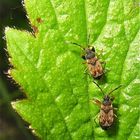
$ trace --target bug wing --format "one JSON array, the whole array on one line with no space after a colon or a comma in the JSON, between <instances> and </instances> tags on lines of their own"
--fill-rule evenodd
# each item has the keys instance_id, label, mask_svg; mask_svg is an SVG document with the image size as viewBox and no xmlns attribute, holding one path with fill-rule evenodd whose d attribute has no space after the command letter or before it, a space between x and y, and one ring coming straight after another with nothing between
<instances>
[{"instance_id":1,"label":"bug wing","mask_svg":"<svg viewBox=\"0 0 140 140\"><path fill-rule=\"evenodd\" d=\"M96 61L96 65L95 68L96 66L96 71L101 74L103 73L103 69L101 63L98 61Z\"/></svg>"},{"instance_id":2,"label":"bug wing","mask_svg":"<svg viewBox=\"0 0 140 140\"><path fill-rule=\"evenodd\" d=\"M114 114L113 110L111 110L109 111L107 116L108 116L107 120L110 125L112 125L112 124L114 120Z\"/></svg>"},{"instance_id":3,"label":"bug wing","mask_svg":"<svg viewBox=\"0 0 140 140\"><path fill-rule=\"evenodd\" d=\"M100 64L99 60L97 60L94 67L94 77L97 78L103 75L104 71L103 73L103 69L101 63Z\"/></svg>"},{"instance_id":4,"label":"bug wing","mask_svg":"<svg viewBox=\"0 0 140 140\"><path fill-rule=\"evenodd\" d=\"M99 121L101 127L105 130L106 130L111 127L114 121L114 119L113 110L110 110L107 114L105 111L101 110L100 112L100 116Z\"/></svg>"},{"instance_id":5,"label":"bug wing","mask_svg":"<svg viewBox=\"0 0 140 140\"><path fill-rule=\"evenodd\" d=\"M99 121L100 125L103 126L105 125L107 118L107 114L102 110L100 110L100 114Z\"/></svg>"}]
</instances>

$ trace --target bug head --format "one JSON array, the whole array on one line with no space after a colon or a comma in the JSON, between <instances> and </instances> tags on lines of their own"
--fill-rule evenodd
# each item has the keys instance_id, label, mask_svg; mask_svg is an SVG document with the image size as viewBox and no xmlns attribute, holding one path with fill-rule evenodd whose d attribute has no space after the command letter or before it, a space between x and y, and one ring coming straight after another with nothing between
<instances>
[{"instance_id":1,"label":"bug head","mask_svg":"<svg viewBox=\"0 0 140 140\"><path fill-rule=\"evenodd\" d=\"M94 47L90 48L85 48L85 53L86 53L85 57L86 59L90 59L95 57L95 51Z\"/></svg>"},{"instance_id":2,"label":"bug head","mask_svg":"<svg viewBox=\"0 0 140 140\"><path fill-rule=\"evenodd\" d=\"M110 95L110 94L114 92L114 91L118 89L123 85L121 85L117 87L111 91L106 95L104 95L103 102L104 105L111 105L111 104L113 100L112 96L111 98Z\"/></svg>"},{"instance_id":3,"label":"bug head","mask_svg":"<svg viewBox=\"0 0 140 140\"><path fill-rule=\"evenodd\" d=\"M89 45L87 46L89 47L85 48L81 45L77 43L71 42L73 44L80 47L85 53L84 59L90 59L95 57L95 48Z\"/></svg>"},{"instance_id":4,"label":"bug head","mask_svg":"<svg viewBox=\"0 0 140 140\"><path fill-rule=\"evenodd\" d=\"M111 105L112 100L111 99L109 95L105 95L103 99L103 105Z\"/></svg>"}]
</instances>

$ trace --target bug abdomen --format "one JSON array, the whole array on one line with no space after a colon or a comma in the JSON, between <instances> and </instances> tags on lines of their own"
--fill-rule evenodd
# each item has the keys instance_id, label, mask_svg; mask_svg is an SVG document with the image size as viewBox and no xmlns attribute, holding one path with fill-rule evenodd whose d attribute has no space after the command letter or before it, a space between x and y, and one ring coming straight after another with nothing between
<instances>
[{"instance_id":1,"label":"bug abdomen","mask_svg":"<svg viewBox=\"0 0 140 140\"><path fill-rule=\"evenodd\" d=\"M89 71L93 78L96 78L94 79L101 77L102 76L104 72L101 64L99 60L95 57L94 58L88 59L86 59L86 60L88 67Z\"/></svg>"},{"instance_id":2,"label":"bug abdomen","mask_svg":"<svg viewBox=\"0 0 140 140\"><path fill-rule=\"evenodd\" d=\"M113 108L105 107L106 108L101 108L100 112L100 116L99 121L101 127L105 130L106 130L111 127L114 121L114 115Z\"/></svg>"}]
</instances>

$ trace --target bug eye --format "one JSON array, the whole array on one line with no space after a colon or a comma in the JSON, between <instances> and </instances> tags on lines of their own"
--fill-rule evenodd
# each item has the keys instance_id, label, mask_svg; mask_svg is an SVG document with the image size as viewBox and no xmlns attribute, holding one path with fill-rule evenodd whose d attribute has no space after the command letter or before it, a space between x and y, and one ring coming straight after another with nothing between
<instances>
[{"instance_id":1,"label":"bug eye","mask_svg":"<svg viewBox=\"0 0 140 140\"><path fill-rule=\"evenodd\" d=\"M110 100L113 101L114 99L114 97L111 97Z\"/></svg>"},{"instance_id":2,"label":"bug eye","mask_svg":"<svg viewBox=\"0 0 140 140\"><path fill-rule=\"evenodd\" d=\"M85 55L82 55L82 58L85 59L86 59Z\"/></svg>"},{"instance_id":3,"label":"bug eye","mask_svg":"<svg viewBox=\"0 0 140 140\"><path fill-rule=\"evenodd\" d=\"M91 50L94 52L95 52L95 48L93 46Z\"/></svg>"}]
</instances>

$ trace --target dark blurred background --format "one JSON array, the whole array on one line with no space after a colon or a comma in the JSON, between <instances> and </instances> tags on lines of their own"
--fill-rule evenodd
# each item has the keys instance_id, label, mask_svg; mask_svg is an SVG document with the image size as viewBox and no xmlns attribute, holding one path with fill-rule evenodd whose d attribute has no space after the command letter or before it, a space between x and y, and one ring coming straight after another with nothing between
<instances>
[{"instance_id":1,"label":"dark blurred background","mask_svg":"<svg viewBox=\"0 0 140 140\"><path fill-rule=\"evenodd\" d=\"M28 23L29 23L26 17L26 13L25 10L22 5L22 0L0 0L0 140L37 140L37 138L30 132L32 131L28 129L29 124L28 124L22 120L18 114L12 109L11 105L11 101L15 101L16 99L20 99L25 98L22 93L19 89L18 85L16 85L14 81L11 79L7 77L6 73L10 67L10 65L8 61L8 55L6 51L6 44L4 31L7 26L14 28L31 31L31 29Z\"/></svg>"}]
</instances>

